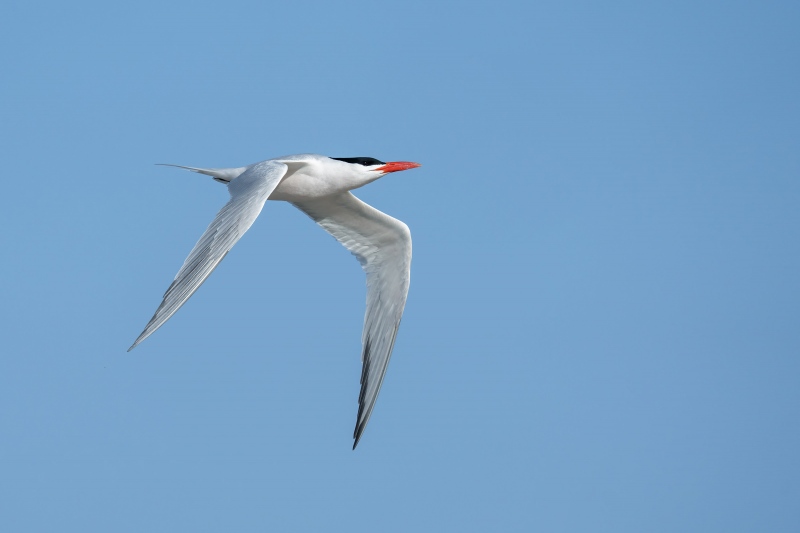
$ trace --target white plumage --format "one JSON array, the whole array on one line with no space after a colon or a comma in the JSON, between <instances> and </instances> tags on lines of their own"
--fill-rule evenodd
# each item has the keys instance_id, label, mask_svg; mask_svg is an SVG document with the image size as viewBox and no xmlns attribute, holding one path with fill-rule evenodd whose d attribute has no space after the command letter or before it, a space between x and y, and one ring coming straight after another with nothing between
<instances>
[{"instance_id":1,"label":"white plumage","mask_svg":"<svg viewBox=\"0 0 800 533\"><path fill-rule=\"evenodd\" d=\"M357 445L370 417L384 378L405 304L409 286L411 255L411 235L406 225L359 200L349 191L367 184L388 173L418 167L418 163L402 162L385 163L371 158L348 158L336 159L314 154L302 154L281 157L238 168L210 169L179 167L211 176L216 180L227 184L231 199L220 211L192 250L167 291L155 314L128 351L134 348L164 324L194 293L257 218L267 199L289 201L333 236L358 259L367 275L367 303L362 340L362 373L353 449Z\"/></svg>"}]
</instances>

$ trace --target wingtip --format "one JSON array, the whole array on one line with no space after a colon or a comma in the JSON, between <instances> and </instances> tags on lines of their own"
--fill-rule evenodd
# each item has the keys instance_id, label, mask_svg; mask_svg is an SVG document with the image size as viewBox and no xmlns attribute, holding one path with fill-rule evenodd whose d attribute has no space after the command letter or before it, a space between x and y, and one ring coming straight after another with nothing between
<instances>
[{"instance_id":1,"label":"wingtip","mask_svg":"<svg viewBox=\"0 0 800 533\"><path fill-rule=\"evenodd\" d=\"M355 450L360 441L361 438L363 434L363 429L365 429L358 424L357 423L353 436L354 440L353 447L352 449Z\"/></svg>"},{"instance_id":2,"label":"wingtip","mask_svg":"<svg viewBox=\"0 0 800 533\"><path fill-rule=\"evenodd\" d=\"M131 351L135 348L146 338L141 335L135 341L128 349L127 352Z\"/></svg>"}]
</instances>

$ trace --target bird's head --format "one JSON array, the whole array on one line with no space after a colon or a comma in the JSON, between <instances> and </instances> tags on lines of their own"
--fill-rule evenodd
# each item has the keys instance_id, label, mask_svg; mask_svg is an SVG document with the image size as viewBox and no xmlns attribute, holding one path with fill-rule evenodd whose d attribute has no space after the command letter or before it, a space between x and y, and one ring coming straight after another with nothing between
<instances>
[{"instance_id":1,"label":"bird's head","mask_svg":"<svg viewBox=\"0 0 800 533\"><path fill-rule=\"evenodd\" d=\"M375 179L389 173L401 171L419 167L422 166L418 163L401 161L395 162L384 162L371 157L355 157L351 158L330 158L342 162L349 164L354 172L371 176Z\"/></svg>"},{"instance_id":2,"label":"bird's head","mask_svg":"<svg viewBox=\"0 0 800 533\"><path fill-rule=\"evenodd\" d=\"M329 158L336 168L332 170L336 180L340 180L348 190L356 189L374 181L384 176L389 173L420 167L420 164L412 162L385 162L369 157L354 157L350 158Z\"/></svg>"}]
</instances>

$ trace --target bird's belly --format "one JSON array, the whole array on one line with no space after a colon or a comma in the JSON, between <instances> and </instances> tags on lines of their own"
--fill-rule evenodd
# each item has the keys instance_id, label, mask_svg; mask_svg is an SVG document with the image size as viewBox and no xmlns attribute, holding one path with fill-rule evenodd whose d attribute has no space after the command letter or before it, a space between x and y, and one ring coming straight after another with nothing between
<instances>
[{"instance_id":1,"label":"bird's belly","mask_svg":"<svg viewBox=\"0 0 800 533\"><path fill-rule=\"evenodd\" d=\"M323 197L344 192L346 188L323 178L300 173L295 173L282 180L269 197L269 200L294 201L300 201L306 199Z\"/></svg>"}]
</instances>

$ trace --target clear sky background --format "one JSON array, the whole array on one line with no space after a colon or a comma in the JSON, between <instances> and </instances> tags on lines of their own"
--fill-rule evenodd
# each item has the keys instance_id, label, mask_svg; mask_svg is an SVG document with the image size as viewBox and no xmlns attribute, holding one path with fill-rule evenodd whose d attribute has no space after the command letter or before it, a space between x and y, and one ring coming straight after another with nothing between
<instances>
[{"instance_id":1,"label":"clear sky background","mask_svg":"<svg viewBox=\"0 0 800 533\"><path fill-rule=\"evenodd\" d=\"M0 531L315 531L796 532L800 518L800 7L797 2L431 2L137 2L124 4L8 1L0 9L0 152L2 156L2 216L0 403ZM203 287L169 323L130 354L125 352L152 314L185 256L227 197L226 189L208 178L153 163L230 167L300 152L419 161L423 168L387 177L357 192L363 200L409 224L415 241L411 291L389 371L371 422L356 452L351 450L357 403L365 287L359 264L333 239L290 205L273 202Z\"/></svg>"}]
</instances>

